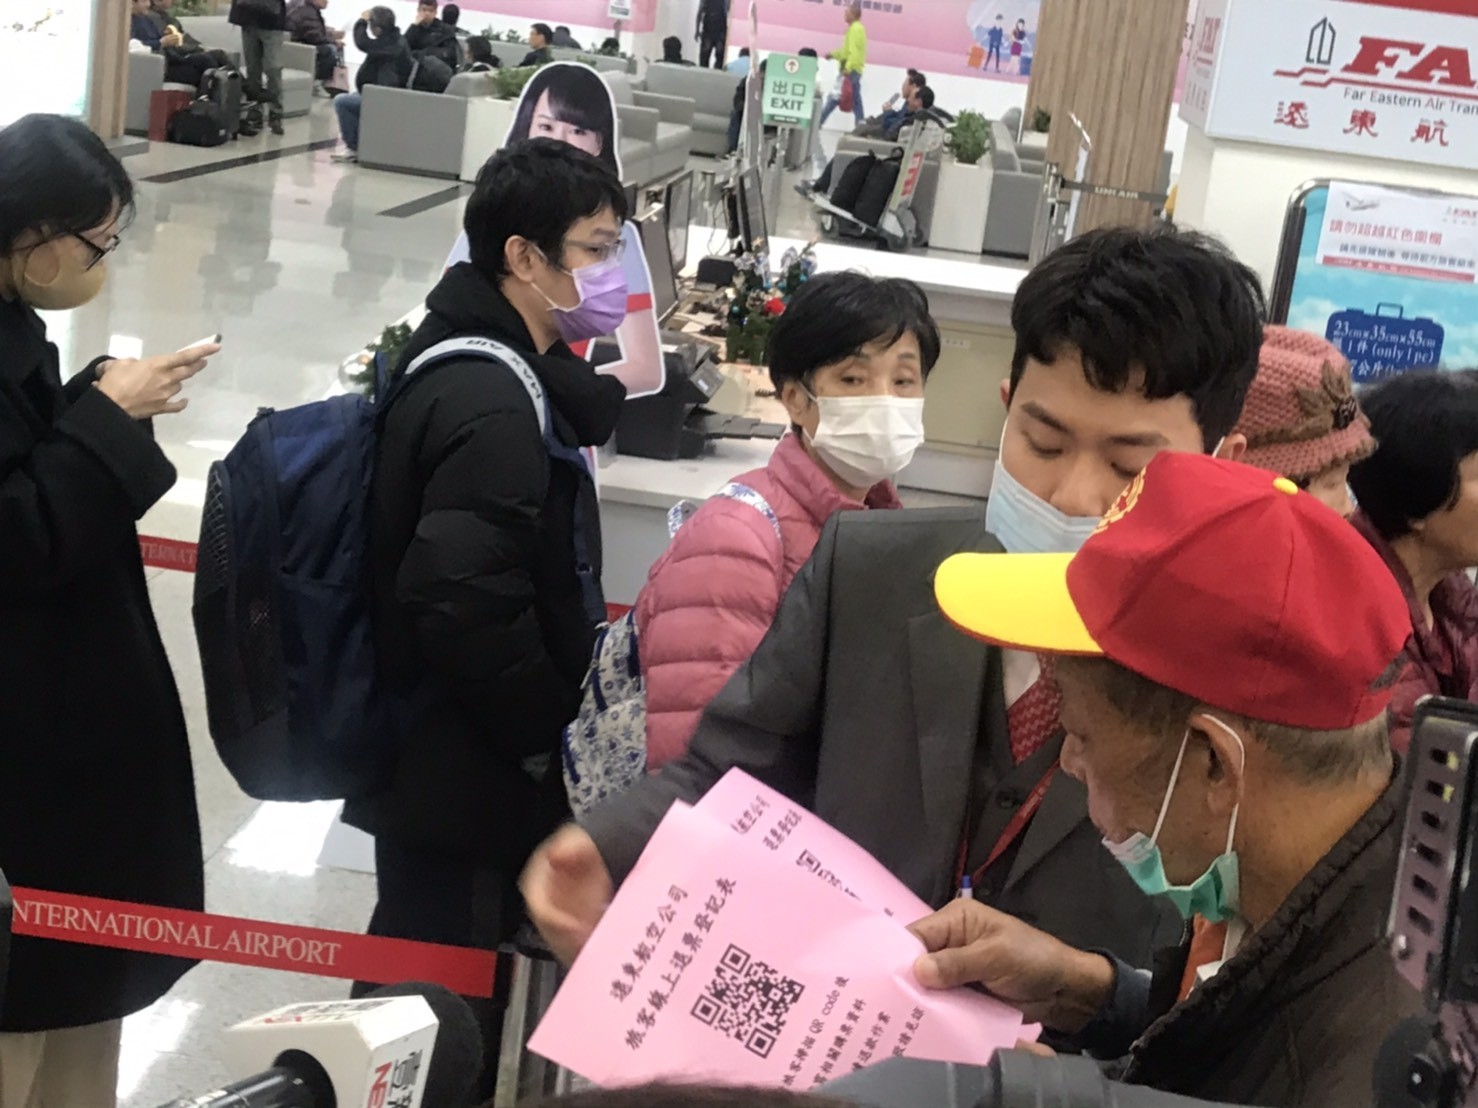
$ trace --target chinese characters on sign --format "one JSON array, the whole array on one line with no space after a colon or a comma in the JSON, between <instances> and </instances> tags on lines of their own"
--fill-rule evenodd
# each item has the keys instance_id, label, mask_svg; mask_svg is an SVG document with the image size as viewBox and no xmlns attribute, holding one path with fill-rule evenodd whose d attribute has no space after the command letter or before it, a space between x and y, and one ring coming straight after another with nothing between
<instances>
[{"instance_id":1,"label":"chinese characters on sign","mask_svg":"<svg viewBox=\"0 0 1478 1108\"><path fill-rule=\"evenodd\" d=\"M1329 0L1199 0L1196 53L1191 57L1181 115L1211 136L1478 170L1478 42L1472 34L1473 15L1429 11L1419 4L1354 4ZM1213 43L1209 60L1204 54L1206 41Z\"/></svg>"},{"instance_id":2,"label":"chinese characters on sign","mask_svg":"<svg viewBox=\"0 0 1478 1108\"><path fill-rule=\"evenodd\" d=\"M1478 279L1478 211L1446 198L1438 199L1380 187L1337 183L1330 186L1328 206L1318 248L1319 263L1429 279L1472 283Z\"/></svg>"},{"instance_id":3,"label":"chinese characters on sign","mask_svg":"<svg viewBox=\"0 0 1478 1108\"><path fill-rule=\"evenodd\" d=\"M530 1043L530 1049L600 1085L621 1085L663 1079L794 1087L798 1090L898 1053L982 1065L997 1047L1036 1033L1023 1027L1019 1013L984 995L964 990L926 991L911 976L919 941L874 903L849 896L791 863L803 840L845 861L848 884L885 890L878 900L903 904L909 894L884 888L893 879L877 862L805 811L742 775L720 785L721 813L674 804L573 967ZM783 846L766 846L764 834L785 826ZM749 818L750 833L736 831Z\"/></svg>"}]
</instances>

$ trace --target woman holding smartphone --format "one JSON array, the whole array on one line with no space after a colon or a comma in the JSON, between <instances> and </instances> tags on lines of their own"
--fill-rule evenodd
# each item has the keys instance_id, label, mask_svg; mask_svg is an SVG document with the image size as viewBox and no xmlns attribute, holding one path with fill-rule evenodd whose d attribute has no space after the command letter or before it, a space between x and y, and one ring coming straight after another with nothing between
<instances>
[{"instance_id":1,"label":"woman holding smartphone","mask_svg":"<svg viewBox=\"0 0 1478 1108\"><path fill-rule=\"evenodd\" d=\"M182 410L181 387L219 348L215 343L149 359L97 360L66 382L41 314L78 309L98 295L107 280L107 262L133 214L133 186L119 162L83 124L60 116L30 115L0 130L0 674L0 866L14 887L195 910L203 908L202 851L185 719L146 588L135 522L175 483L175 470L153 438L150 419ZM185 960L19 936L13 939L0 1014L0 1107L114 1105L122 1018L159 1000L192 963Z\"/></svg>"}]
</instances>

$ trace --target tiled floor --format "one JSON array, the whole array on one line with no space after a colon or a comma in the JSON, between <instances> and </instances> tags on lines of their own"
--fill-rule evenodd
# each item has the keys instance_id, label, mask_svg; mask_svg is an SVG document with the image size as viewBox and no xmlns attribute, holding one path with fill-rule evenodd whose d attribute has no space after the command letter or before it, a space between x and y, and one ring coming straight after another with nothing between
<instances>
[{"instance_id":1,"label":"tiled floor","mask_svg":"<svg viewBox=\"0 0 1478 1108\"><path fill-rule=\"evenodd\" d=\"M219 331L224 350L189 387L189 410L155 422L158 437L181 472L179 484L140 526L144 534L194 540L208 465L230 448L260 406L287 406L320 398L335 385L340 361L419 301L434 282L460 226L463 192L450 183L331 164L327 147L337 132L328 103L317 101L310 119L290 121L284 138L262 136L214 150L159 146L126 162L138 182L138 213L113 261L106 293L82 310L48 320L66 365L79 367L98 353L140 342L147 353L175 349ZM216 757L207 732L190 611L191 577L157 570L151 574L152 595L188 713L207 862L208 905L211 911L309 925L359 930L367 920L373 901L373 879L364 873L322 868L315 863L333 807L259 804L241 793ZM177 1096L199 1093L228 1078L218 1053L220 1031L234 1022L282 1003L345 995L346 983L208 963L189 974L167 999L128 1021L119 1093L123 1108L148 1108ZM804 238L813 232L809 206L788 187L799 175L789 174L775 228L782 234ZM283 155L249 164L234 164L253 154Z\"/></svg>"}]
</instances>

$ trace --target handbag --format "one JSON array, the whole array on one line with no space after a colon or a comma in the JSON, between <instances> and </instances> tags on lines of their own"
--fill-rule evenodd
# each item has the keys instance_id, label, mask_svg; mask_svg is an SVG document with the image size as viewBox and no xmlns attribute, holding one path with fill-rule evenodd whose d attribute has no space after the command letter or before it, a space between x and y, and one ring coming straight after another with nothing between
<instances>
[{"instance_id":1,"label":"handbag","mask_svg":"<svg viewBox=\"0 0 1478 1108\"><path fill-rule=\"evenodd\" d=\"M849 73L843 72L840 77L840 84L838 96L838 107L844 112L852 112L854 103L854 81Z\"/></svg>"}]
</instances>

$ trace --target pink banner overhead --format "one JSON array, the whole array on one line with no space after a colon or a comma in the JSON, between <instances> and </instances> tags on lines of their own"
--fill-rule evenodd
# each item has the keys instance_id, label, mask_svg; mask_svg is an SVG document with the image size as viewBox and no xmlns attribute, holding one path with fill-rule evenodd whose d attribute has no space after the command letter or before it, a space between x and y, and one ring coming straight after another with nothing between
<instances>
[{"instance_id":1,"label":"pink banner overhead","mask_svg":"<svg viewBox=\"0 0 1478 1108\"><path fill-rule=\"evenodd\" d=\"M460 0L463 13L478 12L508 17L529 23L540 22L586 27L612 28L616 21L610 14L611 6L609 0L561 0L553 5L545 0ZM654 31L657 0L629 0L632 16L622 21L622 30L638 33Z\"/></svg>"},{"instance_id":2,"label":"pink banner overhead","mask_svg":"<svg viewBox=\"0 0 1478 1108\"><path fill-rule=\"evenodd\" d=\"M863 23L868 33L868 63L921 70L927 75L977 76L1025 83L1029 78L1040 13L1040 0L863 0ZM810 46L823 57L840 46L845 27L846 0L761 0L759 7L759 39L761 50L792 52ZM739 42L744 35L741 24L731 32Z\"/></svg>"}]
</instances>

